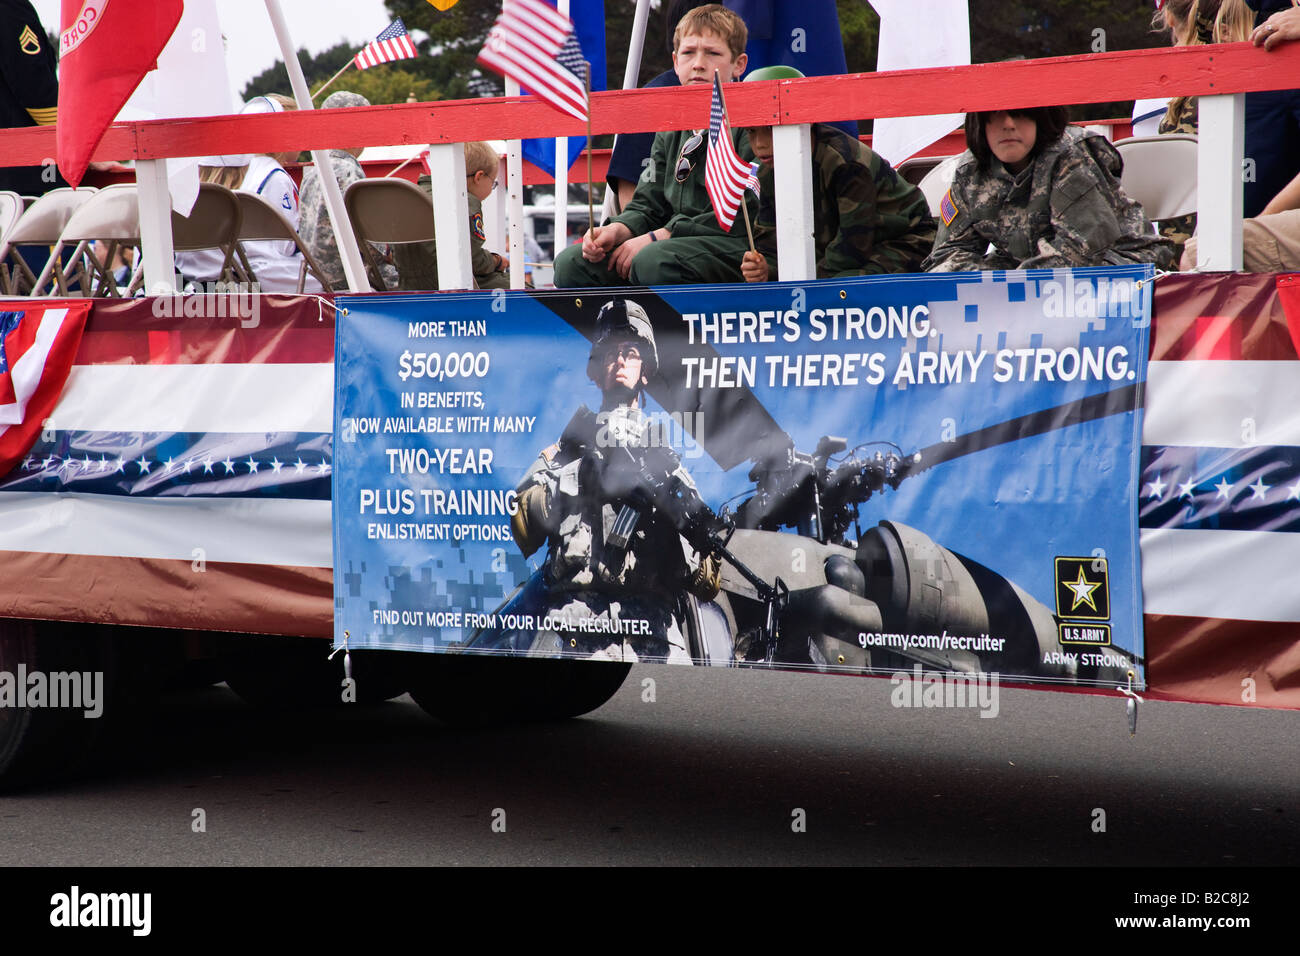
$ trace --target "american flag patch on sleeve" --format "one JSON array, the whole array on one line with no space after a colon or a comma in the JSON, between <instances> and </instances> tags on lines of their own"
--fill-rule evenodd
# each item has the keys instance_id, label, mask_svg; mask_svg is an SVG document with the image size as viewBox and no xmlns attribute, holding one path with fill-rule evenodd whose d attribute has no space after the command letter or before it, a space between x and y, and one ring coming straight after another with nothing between
<instances>
[{"instance_id":1,"label":"american flag patch on sleeve","mask_svg":"<svg viewBox=\"0 0 1300 956\"><path fill-rule=\"evenodd\" d=\"M951 188L945 192L940 202L939 209L940 215L945 226L950 226L958 212L957 208L951 197Z\"/></svg>"}]
</instances>

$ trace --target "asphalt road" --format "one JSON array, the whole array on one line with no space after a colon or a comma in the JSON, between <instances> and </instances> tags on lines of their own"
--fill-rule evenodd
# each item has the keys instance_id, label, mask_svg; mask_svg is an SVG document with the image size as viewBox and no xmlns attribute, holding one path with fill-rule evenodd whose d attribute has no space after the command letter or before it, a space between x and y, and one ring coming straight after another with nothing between
<instances>
[{"instance_id":1,"label":"asphalt road","mask_svg":"<svg viewBox=\"0 0 1300 956\"><path fill-rule=\"evenodd\" d=\"M9 865L409 865L626 864L1095 865L1214 866L1292 865L1300 856L1300 713L1150 702L1143 705L1137 737L1128 735L1123 699L1001 689L997 717L988 720L972 709L897 709L886 680L638 666L613 701L587 718L554 724L466 731L440 725L405 697L384 705L282 715L264 714L242 703L223 686L166 700L147 718L120 730L97 776L0 798L0 844Z\"/></svg>"}]
</instances>

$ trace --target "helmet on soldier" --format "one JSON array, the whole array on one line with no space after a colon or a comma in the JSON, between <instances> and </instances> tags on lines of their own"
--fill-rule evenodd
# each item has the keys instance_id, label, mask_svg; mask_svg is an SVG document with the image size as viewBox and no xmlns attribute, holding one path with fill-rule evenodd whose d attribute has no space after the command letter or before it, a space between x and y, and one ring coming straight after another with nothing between
<instances>
[{"instance_id":1,"label":"helmet on soldier","mask_svg":"<svg viewBox=\"0 0 1300 956\"><path fill-rule=\"evenodd\" d=\"M653 328L648 315L642 306L635 302L623 299L614 299L604 304L597 314L592 348L587 367L588 377L599 386L604 382L603 358L609 346L627 342L641 342L645 353L642 357L644 375L648 378L653 376L659 365Z\"/></svg>"}]
</instances>

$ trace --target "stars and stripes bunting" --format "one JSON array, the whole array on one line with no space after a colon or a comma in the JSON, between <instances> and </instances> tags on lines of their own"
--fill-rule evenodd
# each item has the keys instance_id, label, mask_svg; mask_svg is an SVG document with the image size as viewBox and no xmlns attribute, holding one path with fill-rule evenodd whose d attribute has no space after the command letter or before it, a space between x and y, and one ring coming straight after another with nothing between
<instances>
[{"instance_id":1,"label":"stars and stripes bunting","mask_svg":"<svg viewBox=\"0 0 1300 956\"><path fill-rule=\"evenodd\" d=\"M719 76L715 73L709 120L709 143L705 168L706 188L714 207L716 218L723 229L731 230L746 188L758 195L757 164L746 164L736 152L726 120Z\"/></svg>"},{"instance_id":2,"label":"stars and stripes bunting","mask_svg":"<svg viewBox=\"0 0 1300 956\"><path fill-rule=\"evenodd\" d=\"M42 430L63 389L82 335L89 309L87 301L62 304L56 307L38 306L15 300L13 310L0 312L0 476L11 470L17 461L28 452Z\"/></svg>"},{"instance_id":3,"label":"stars and stripes bunting","mask_svg":"<svg viewBox=\"0 0 1300 956\"><path fill-rule=\"evenodd\" d=\"M1300 330L1300 296L1288 303L1294 277L1232 275L1215 277L1181 276L1162 281L1155 289L1156 325L1148 374L1138 508L1149 679L1171 699L1300 707L1300 677L1295 650L1300 644L1300 592L1290 580L1300 558L1300 356L1289 332ZM1252 688L1249 701L1241 696L1248 677Z\"/></svg>"},{"instance_id":4,"label":"stars and stripes bunting","mask_svg":"<svg viewBox=\"0 0 1300 956\"><path fill-rule=\"evenodd\" d=\"M541 0L506 0L501 14L490 32L478 58L480 64L516 82L558 110L585 122L589 118L585 76L585 62L570 19Z\"/></svg>"},{"instance_id":5,"label":"stars and stripes bunting","mask_svg":"<svg viewBox=\"0 0 1300 956\"><path fill-rule=\"evenodd\" d=\"M418 53L409 36L402 20L398 18L356 55L353 62L358 69L364 69L388 62L416 57Z\"/></svg>"},{"instance_id":6,"label":"stars and stripes bunting","mask_svg":"<svg viewBox=\"0 0 1300 956\"><path fill-rule=\"evenodd\" d=\"M242 327L238 309L223 302L217 316L185 316L178 298L96 303L72 354L66 380L43 413L30 401L25 418L34 422L33 440L0 482L0 559L8 573L0 583L0 602L26 616L73 620L113 620L130 624L328 636L332 632L330 499L333 476L333 311L305 297L283 304L263 300L255 328ZM70 581L94 582L93 593L71 586ZM47 310L86 309L90 301Z\"/></svg>"}]
</instances>

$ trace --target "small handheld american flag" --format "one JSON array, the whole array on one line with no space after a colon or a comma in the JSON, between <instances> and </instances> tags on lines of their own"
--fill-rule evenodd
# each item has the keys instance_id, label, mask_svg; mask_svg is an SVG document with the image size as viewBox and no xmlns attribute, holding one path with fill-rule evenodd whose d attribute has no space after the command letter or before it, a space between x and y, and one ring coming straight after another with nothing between
<instances>
[{"instance_id":1,"label":"small handheld american flag","mask_svg":"<svg viewBox=\"0 0 1300 956\"><path fill-rule=\"evenodd\" d=\"M745 189L749 189L758 197L757 164L746 164L737 154L726 122L720 80L715 71L709 123L709 144L705 168L706 188L714 207L717 220L724 229L730 230L735 220Z\"/></svg>"},{"instance_id":2,"label":"small handheld american flag","mask_svg":"<svg viewBox=\"0 0 1300 956\"><path fill-rule=\"evenodd\" d=\"M418 53L407 32L402 20L398 18L386 28L370 43L356 55L353 62L358 69L364 69L387 62L416 57Z\"/></svg>"},{"instance_id":3,"label":"small handheld american flag","mask_svg":"<svg viewBox=\"0 0 1300 956\"><path fill-rule=\"evenodd\" d=\"M588 104L585 79L586 65L570 19L542 0L505 0L501 14L494 25L478 58L479 63L504 76L513 79L557 109L583 121L588 119Z\"/></svg>"}]
</instances>

